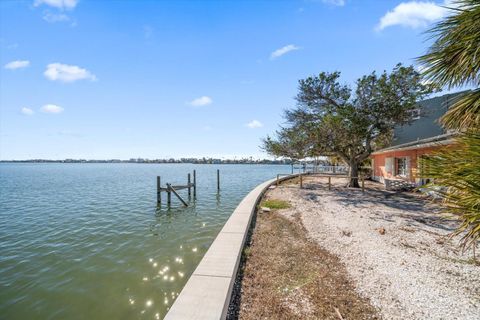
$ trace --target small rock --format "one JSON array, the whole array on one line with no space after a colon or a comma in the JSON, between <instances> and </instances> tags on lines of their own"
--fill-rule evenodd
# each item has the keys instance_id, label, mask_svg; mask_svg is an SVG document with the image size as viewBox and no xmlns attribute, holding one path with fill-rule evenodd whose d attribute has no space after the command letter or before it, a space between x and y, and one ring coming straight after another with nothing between
<instances>
[{"instance_id":1,"label":"small rock","mask_svg":"<svg viewBox=\"0 0 480 320\"><path fill-rule=\"evenodd\" d=\"M261 211L266 213L271 212L271 209L267 207L261 207Z\"/></svg>"},{"instance_id":2,"label":"small rock","mask_svg":"<svg viewBox=\"0 0 480 320\"><path fill-rule=\"evenodd\" d=\"M378 229L378 232L382 235L384 235L386 231L384 227L380 227L382 228Z\"/></svg>"},{"instance_id":3,"label":"small rock","mask_svg":"<svg viewBox=\"0 0 480 320\"><path fill-rule=\"evenodd\" d=\"M342 235L345 236L350 237L352 234L352 232L350 231L342 230Z\"/></svg>"}]
</instances>

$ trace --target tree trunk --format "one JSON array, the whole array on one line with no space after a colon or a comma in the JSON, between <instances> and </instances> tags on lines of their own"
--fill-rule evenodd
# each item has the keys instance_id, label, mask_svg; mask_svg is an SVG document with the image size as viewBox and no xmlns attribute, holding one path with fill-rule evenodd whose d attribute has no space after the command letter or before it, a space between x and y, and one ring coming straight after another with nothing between
<instances>
[{"instance_id":1,"label":"tree trunk","mask_svg":"<svg viewBox=\"0 0 480 320\"><path fill-rule=\"evenodd\" d=\"M351 161L350 164L349 174L350 180L347 186L350 187L359 188L360 186L359 187L358 175L359 163L357 162Z\"/></svg>"}]
</instances>

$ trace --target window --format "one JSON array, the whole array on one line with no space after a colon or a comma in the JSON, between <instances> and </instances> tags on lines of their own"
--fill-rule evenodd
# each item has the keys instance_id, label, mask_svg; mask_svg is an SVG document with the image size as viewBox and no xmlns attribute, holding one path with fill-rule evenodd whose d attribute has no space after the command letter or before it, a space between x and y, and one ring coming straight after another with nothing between
<instances>
[{"instance_id":1,"label":"window","mask_svg":"<svg viewBox=\"0 0 480 320\"><path fill-rule=\"evenodd\" d=\"M394 165L393 158L391 157L387 157L385 160L385 169L388 174L393 174L393 163Z\"/></svg>"},{"instance_id":2,"label":"window","mask_svg":"<svg viewBox=\"0 0 480 320\"><path fill-rule=\"evenodd\" d=\"M405 158L396 158L396 175L404 177L408 176L407 175L407 159Z\"/></svg>"}]
</instances>

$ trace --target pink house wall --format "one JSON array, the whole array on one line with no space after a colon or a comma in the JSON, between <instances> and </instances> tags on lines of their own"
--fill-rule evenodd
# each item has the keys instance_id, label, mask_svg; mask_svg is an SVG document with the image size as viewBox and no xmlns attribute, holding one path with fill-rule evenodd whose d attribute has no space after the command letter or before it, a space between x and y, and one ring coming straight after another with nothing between
<instances>
[{"instance_id":1,"label":"pink house wall","mask_svg":"<svg viewBox=\"0 0 480 320\"><path fill-rule=\"evenodd\" d=\"M416 179L419 179L418 164L418 160L422 155L426 154L430 154L434 151L439 149L439 147L427 147L425 148L421 148L409 150L399 151L394 151L378 154L372 155L371 157L373 160L373 173L376 179L399 179L408 181L412 182L416 182ZM394 161L394 166L392 174L388 173L385 166L387 156L388 157L395 158L410 157L410 164L408 172L408 178L399 176L394 174L396 171L396 161Z\"/></svg>"}]
</instances>

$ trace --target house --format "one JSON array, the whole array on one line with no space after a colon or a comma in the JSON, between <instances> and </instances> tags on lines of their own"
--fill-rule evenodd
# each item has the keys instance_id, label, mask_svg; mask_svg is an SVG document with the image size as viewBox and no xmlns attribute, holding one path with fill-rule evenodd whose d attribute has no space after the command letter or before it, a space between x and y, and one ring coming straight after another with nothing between
<instances>
[{"instance_id":1,"label":"house","mask_svg":"<svg viewBox=\"0 0 480 320\"><path fill-rule=\"evenodd\" d=\"M371 155L372 163L372 175L375 180L384 183L387 189L392 189L422 185L428 182L428 179L422 179L420 173L420 164L419 159L423 156L432 152L444 146L453 144L454 132L446 132L439 123L438 119L442 117L450 107L463 92L448 94L436 97L419 102L420 108L417 110L412 123L395 128L392 142L389 147L376 151Z\"/></svg>"}]
</instances>

